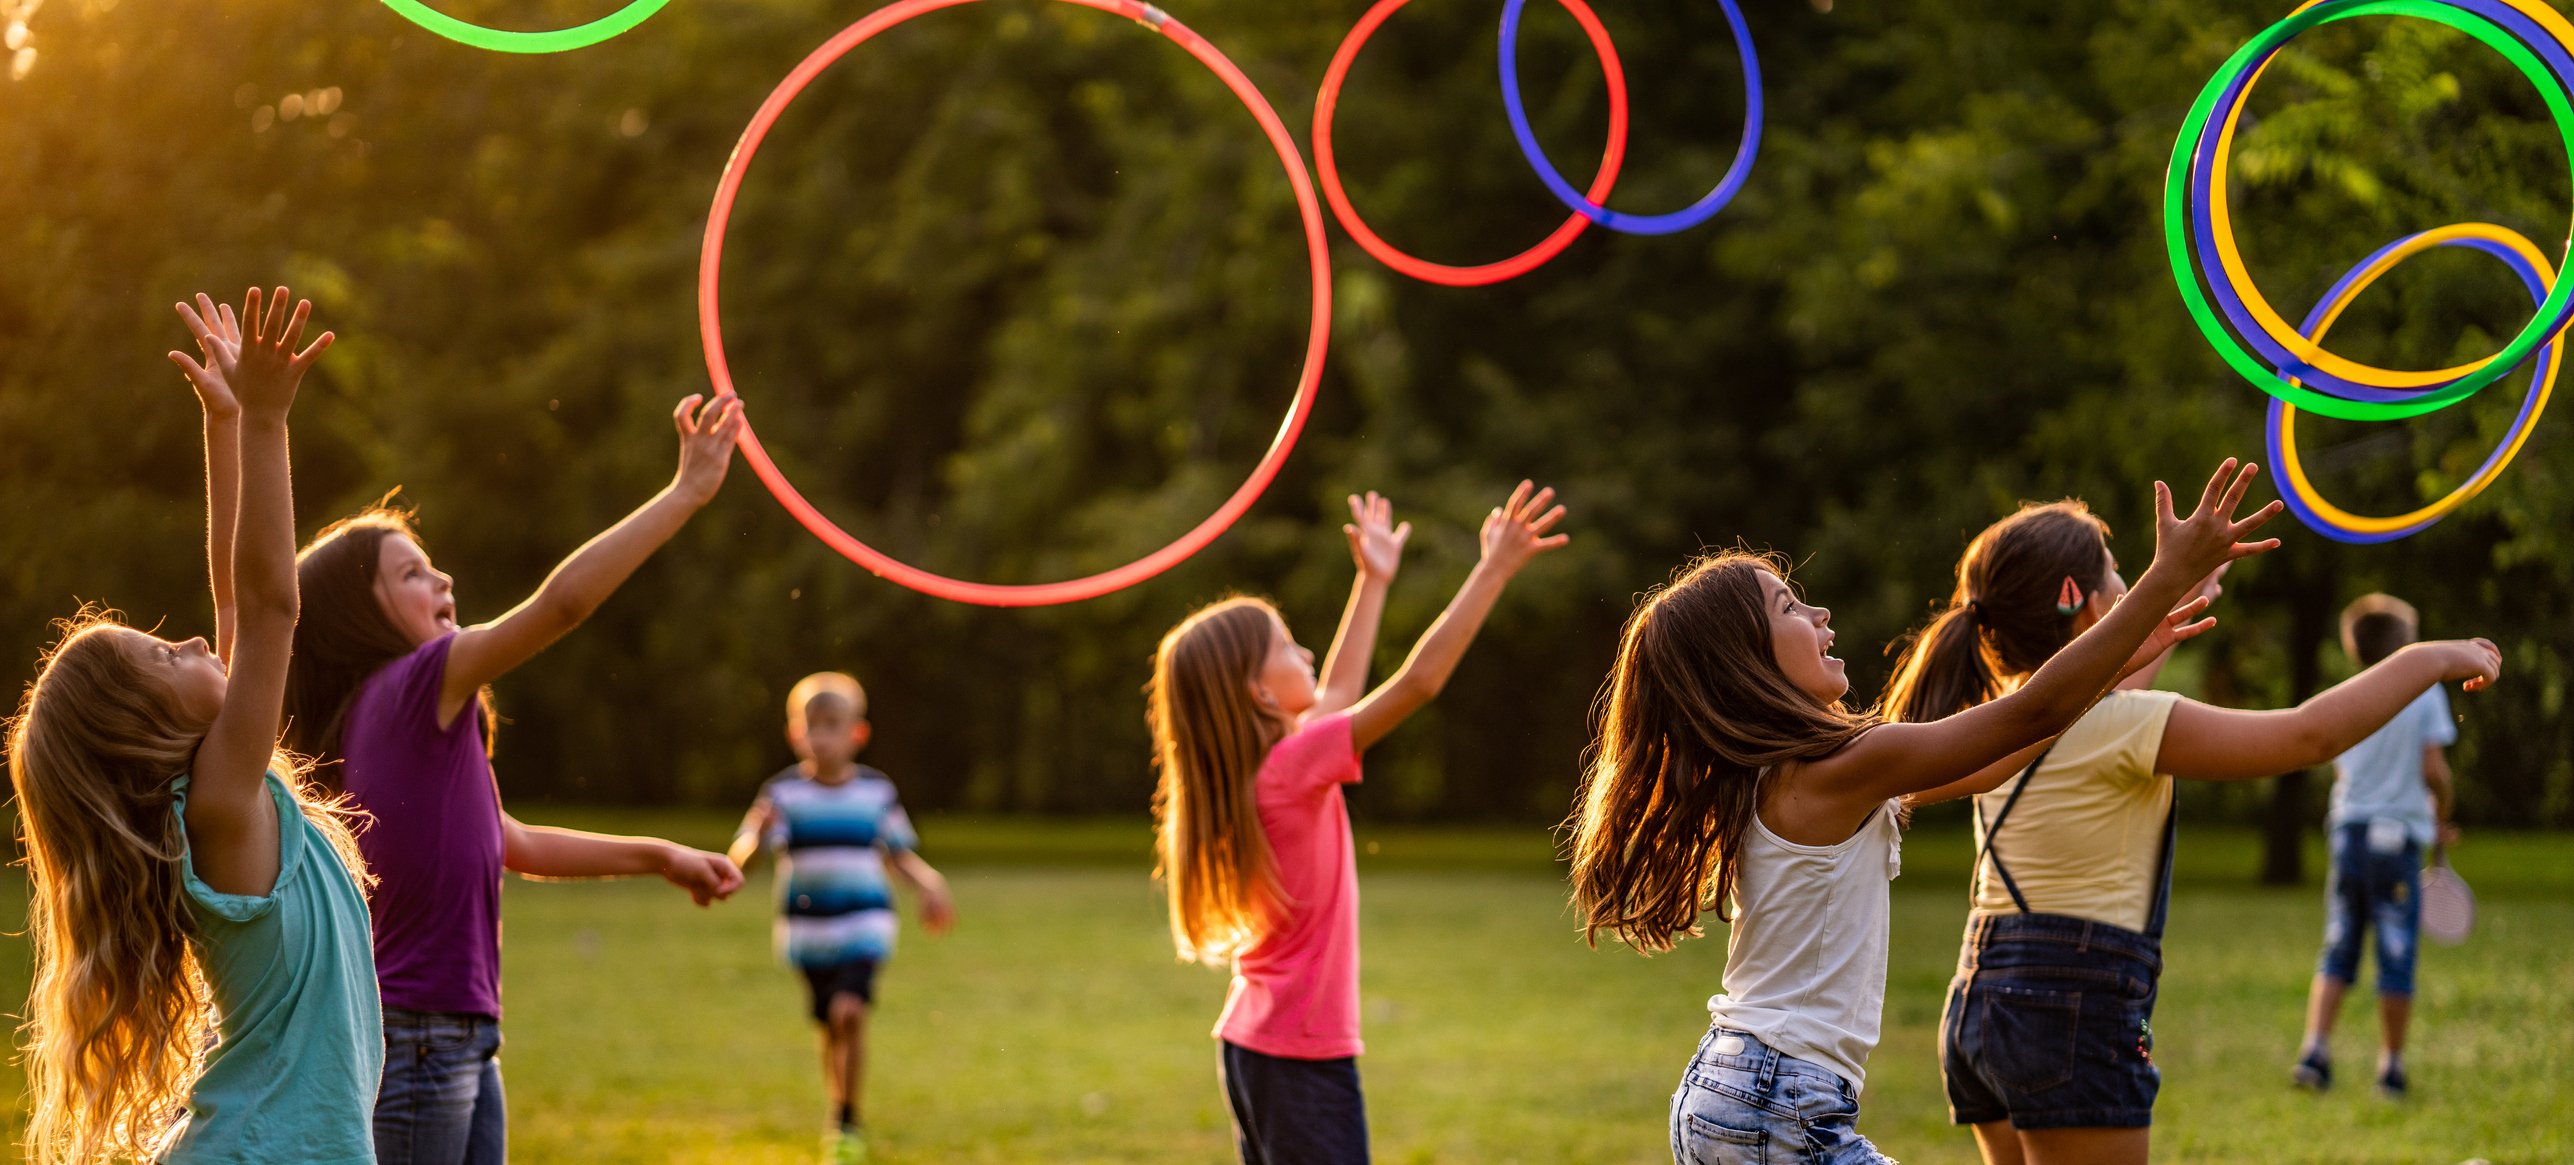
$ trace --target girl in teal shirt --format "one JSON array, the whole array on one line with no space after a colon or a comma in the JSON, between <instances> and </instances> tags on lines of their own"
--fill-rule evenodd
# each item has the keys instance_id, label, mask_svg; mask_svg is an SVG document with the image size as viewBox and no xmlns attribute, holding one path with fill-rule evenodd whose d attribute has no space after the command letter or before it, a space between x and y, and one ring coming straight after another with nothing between
<instances>
[{"instance_id":1,"label":"girl in teal shirt","mask_svg":"<svg viewBox=\"0 0 2574 1165\"><path fill-rule=\"evenodd\" d=\"M205 405L212 579L218 638L172 642L124 625L103 609L83 609L48 653L9 731L8 758L26 838L35 962L25 1062L32 1092L26 1156L39 1165L132 1158L174 1165L285 1162L373 1165L369 1116L380 1073L382 1048L366 912L350 828L334 806L306 798L296 763L276 749L297 600L286 416L302 375L333 337L297 350L309 308L280 289L268 300L252 289L238 318L199 296L201 311L180 305L205 357L202 363L173 352Z\"/></svg>"}]
</instances>

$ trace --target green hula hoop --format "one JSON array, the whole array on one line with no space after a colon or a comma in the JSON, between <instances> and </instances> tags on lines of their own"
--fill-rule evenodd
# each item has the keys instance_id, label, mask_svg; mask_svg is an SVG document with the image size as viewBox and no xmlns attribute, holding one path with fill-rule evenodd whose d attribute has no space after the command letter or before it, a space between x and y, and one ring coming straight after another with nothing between
<instances>
[{"instance_id":1,"label":"green hula hoop","mask_svg":"<svg viewBox=\"0 0 2574 1165\"><path fill-rule=\"evenodd\" d=\"M525 32L494 29L463 21L431 8L419 0L382 0L385 5L404 18L437 35L473 47L504 53L542 54L581 49L609 40L639 25L663 8L670 0L634 0L618 11L582 25L557 30Z\"/></svg>"},{"instance_id":2,"label":"green hula hoop","mask_svg":"<svg viewBox=\"0 0 2574 1165\"><path fill-rule=\"evenodd\" d=\"M2167 172L2163 214L2167 249L2177 284L2193 321L2226 363L2256 387L2300 409L2343 420L2393 420L2430 413L2461 400L2505 375L2551 338L2542 324L2574 296L2574 264L2559 274L2529 323L2478 371L2415 398L2393 402L2356 401L2323 393L2292 381L2247 348L2220 321L2199 284L2187 241L2192 219L2187 198L2193 154L2208 131L2214 105L2225 89L2278 46L2315 25L2363 16L2390 15L2428 19L2463 31L2500 52L2533 82L2554 116L2570 162L2574 164L2574 105L2548 68L2509 32L2485 18L2430 0L2374 0L2345 6L2326 4L2299 11L2271 26L2231 56L2198 95L2177 138Z\"/></svg>"}]
</instances>

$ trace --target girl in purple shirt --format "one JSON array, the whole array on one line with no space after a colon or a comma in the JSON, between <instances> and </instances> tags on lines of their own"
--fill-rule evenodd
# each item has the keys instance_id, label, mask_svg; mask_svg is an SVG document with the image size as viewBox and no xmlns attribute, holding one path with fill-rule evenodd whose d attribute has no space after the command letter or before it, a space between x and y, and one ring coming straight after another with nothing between
<instances>
[{"instance_id":1,"label":"girl in purple shirt","mask_svg":"<svg viewBox=\"0 0 2574 1165\"><path fill-rule=\"evenodd\" d=\"M742 875L726 857L651 838L616 837L522 824L502 810L489 759L490 712L482 690L580 624L718 491L742 423L740 402L729 394L709 403L692 394L674 412L681 445L678 474L655 498L563 560L535 593L491 623L459 628L451 577L433 568L403 512L379 505L325 528L297 559L304 604L288 691L292 747L331 762L320 770L375 820L359 842L379 881L371 905L387 1064L373 1119L376 1148L383 1165L497 1165L506 1159L505 1113L499 1075L499 895L502 870L538 877L663 876L703 905L738 888Z\"/></svg>"}]
</instances>

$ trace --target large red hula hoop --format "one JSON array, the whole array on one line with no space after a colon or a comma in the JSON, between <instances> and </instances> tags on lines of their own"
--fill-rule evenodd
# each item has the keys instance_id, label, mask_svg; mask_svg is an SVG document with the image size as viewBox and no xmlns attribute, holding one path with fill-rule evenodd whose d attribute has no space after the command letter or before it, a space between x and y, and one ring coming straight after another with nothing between
<instances>
[{"instance_id":1,"label":"large red hula hoop","mask_svg":"<svg viewBox=\"0 0 2574 1165\"><path fill-rule=\"evenodd\" d=\"M1261 126L1285 169L1296 200L1308 249L1312 288L1312 318L1296 395L1269 448L1241 486L1210 516L1163 548L1117 568L1081 578L1041 584L1003 585L950 578L901 563L847 533L807 502L770 458L750 425L744 424L738 443L744 459L788 512L827 545L880 577L936 597L991 606L1037 606L1093 599L1156 576L1201 550L1247 511L1284 465L1310 413L1324 366L1330 315L1330 272L1322 212L1301 157L1284 124L1253 83L1215 47L1158 8L1133 0L1061 0L1136 20L1183 48L1223 80ZM718 295L725 230L743 177L772 124L815 77L857 45L921 14L977 0L899 0L854 22L809 55L775 88L750 121L725 167L713 200L701 250L698 296L702 346L711 382L719 393L735 390L723 346Z\"/></svg>"},{"instance_id":2,"label":"large red hula hoop","mask_svg":"<svg viewBox=\"0 0 2574 1165\"><path fill-rule=\"evenodd\" d=\"M1453 287L1484 286L1521 276L1552 260L1592 224L1587 216L1575 213L1537 245L1507 260L1476 266L1453 266L1421 260L1388 244L1365 223L1344 192L1332 143L1332 124L1346 75L1361 49L1383 23L1410 0L1377 0L1347 35L1330 62L1316 100L1313 141L1323 193L1340 225L1369 255L1398 272L1422 281ZM1594 203L1605 202L1622 164L1628 129L1627 91L1622 65L1607 30L1584 0L1557 0L1582 27L1602 67L1609 101L1607 138L1599 171L1585 195Z\"/></svg>"}]
</instances>

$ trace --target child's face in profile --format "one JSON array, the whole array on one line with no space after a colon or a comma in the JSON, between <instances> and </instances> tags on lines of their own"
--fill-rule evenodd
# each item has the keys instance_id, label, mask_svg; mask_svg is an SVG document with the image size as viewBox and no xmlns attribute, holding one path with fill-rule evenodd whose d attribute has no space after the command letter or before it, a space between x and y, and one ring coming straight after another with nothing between
<instances>
[{"instance_id":1,"label":"child's face in profile","mask_svg":"<svg viewBox=\"0 0 2574 1165\"><path fill-rule=\"evenodd\" d=\"M1844 662L1828 653L1836 636L1829 626L1830 610L1803 602L1781 578L1765 571L1761 575L1765 607L1769 621L1774 661L1795 687L1823 706L1840 700L1850 690Z\"/></svg>"},{"instance_id":2,"label":"child's face in profile","mask_svg":"<svg viewBox=\"0 0 2574 1165\"><path fill-rule=\"evenodd\" d=\"M396 533L383 539L378 554L378 567L373 587L381 608L396 630L416 647L457 629L452 578L436 570L425 553L411 538Z\"/></svg>"},{"instance_id":3,"label":"child's face in profile","mask_svg":"<svg viewBox=\"0 0 2574 1165\"><path fill-rule=\"evenodd\" d=\"M1313 653L1295 643L1281 619L1273 613L1271 617L1271 645L1253 681L1254 695L1266 707L1291 720L1311 709L1317 701L1317 685Z\"/></svg>"},{"instance_id":4,"label":"child's face in profile","mask_svg":"<svg viewBox=\"0 0 2574 1165\"><path fill-rule=\"evenodd\" d=\"M800 731L793 734L796 747L822 775L834 775L846 769L865 744L869 727L866 721L853 715L850 709L838 701L829 701L807 712Z\"/></svg>"},{"instance_id":5,"label":"child's face in profile","mask_svg":"<svg viewBox=\"0 0 2574 1165\"><path fill-rule=\"evenodd\" d=\"M137 630L121 629L116 633L119 648L168 693L169 706L184 725L210 725L221 711L228 689L227 670L202 637L172 642Z\"/></svg>"}]
</instances>

